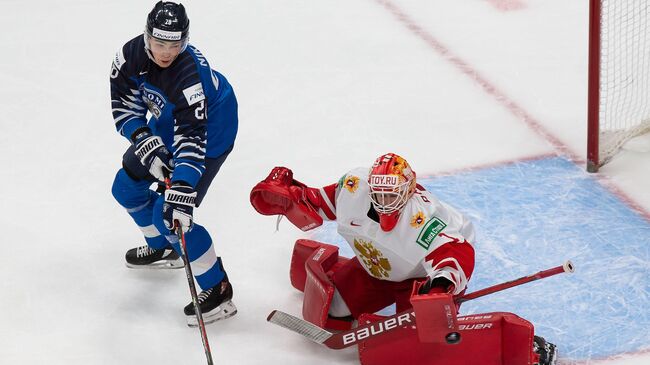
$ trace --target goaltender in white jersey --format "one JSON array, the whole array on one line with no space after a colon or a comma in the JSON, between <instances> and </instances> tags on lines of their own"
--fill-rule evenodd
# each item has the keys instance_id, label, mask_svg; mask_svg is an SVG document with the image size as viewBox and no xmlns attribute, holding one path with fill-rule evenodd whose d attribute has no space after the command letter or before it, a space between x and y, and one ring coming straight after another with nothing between
<instances>
[{"instance_id":1,"label":"goaltender in white jersey","mask_svg":"<svg viewBox=\"0 0 650 365\"><path fill-rule=\"evenodd\" d=\"M335 204L328 206L336 216L338 233L345 238L367 272L377 279L398 282L408 279L428 277L445 277L454 284L454 294L459 294L466 286L468 278L454 257L450 257L443 262L426 261L427 256L438 248L448 243L467 244L474 241L474 229L472 223L452 207L440 201L422 187L416 184L413 196L408 199L394 228L385 232L380 226L368 213L371 206L371 195L368 168L358 168L351 171L342 178L335 195Z\"/></svg>"},{"instance_id":2,"label":"goaltender in white jersey","mask_svg":"<svg viewBox=\"0 0 650 365\"><path fill-rule=\"evenodd\" d=\"M336 221L338 233L346 239L356 256L348 260L340 260L334 267L324 269L328 279L325 285L333 284L335 291L331 302L326 304L332 317L358 317L363 313L373 313L395 302L399 311L408 308L414 281L427 280L422 287L425 292L444 292L454 295L463 294L474 268L474 250L471 243L474 239L474 229L472 223L454 208L440 201L416 182L416 174L402 157L390 152L377 158L372 168L357 168L347 173L336 183L320 188L312 188L294 179L292 171L284 167L275 167L266 179L256 185L251 192L251 203L258 212L266 215L283 214L298 228L306 231L321 225L324 220ZM293 255L300 249L298 241Z\"/></svg>"}]
</instances>

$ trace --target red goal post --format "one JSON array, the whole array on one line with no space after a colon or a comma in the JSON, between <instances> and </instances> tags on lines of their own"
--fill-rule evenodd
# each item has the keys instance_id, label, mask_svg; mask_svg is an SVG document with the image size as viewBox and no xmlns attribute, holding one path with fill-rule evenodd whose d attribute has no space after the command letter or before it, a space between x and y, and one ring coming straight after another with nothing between
<instances>
[{"instance_id":1,"label":"red goal post","mask_svg":"<svg viewBox=\"0 0 650 365\"><path fill-rule=\"evenodd\" d=\"M587 152L587 171L595 172L612 158L629 139L650 131L650 0L590 0L589 33L588 123Z\"/></svg>"}]
</instances>

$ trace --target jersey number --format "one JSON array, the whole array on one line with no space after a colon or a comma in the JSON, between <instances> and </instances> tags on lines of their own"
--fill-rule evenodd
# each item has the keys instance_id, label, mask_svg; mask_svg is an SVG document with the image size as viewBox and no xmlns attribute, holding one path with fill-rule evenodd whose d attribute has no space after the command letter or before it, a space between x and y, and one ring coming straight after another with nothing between
<instances>
[{"instance_id":1,"label":"jersey number","mask_svg":"<svg viewBox=\"0 0 650 365\"><path fill-rule=\"evenodd\" d=\"M422 194L422 192L416 189L415 194L417 194L424 202L429 203L430 203L430 202L427 197Z\"/></svg>"},{"instance_id":2,"label":"jersey number","mask_svg":"<svg viewBox=\"0 0 650 365\"><path fill-rule=\"evenodd\" d=\"M198 120L202 120L205 119L205 100L201 100L199 103L199 104L195 109L195 116Z\"/></svg>"}]
</instances>

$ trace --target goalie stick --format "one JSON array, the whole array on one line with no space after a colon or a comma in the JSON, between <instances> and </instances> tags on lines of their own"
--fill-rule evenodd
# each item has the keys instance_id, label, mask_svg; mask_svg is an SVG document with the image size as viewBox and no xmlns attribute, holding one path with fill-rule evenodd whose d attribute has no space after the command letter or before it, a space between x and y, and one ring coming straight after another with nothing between
<instances>
[{"instance_id":1,"label":"goalie stick","mask_svg":"<svg viewBox=\"0 0 650 365\"><path fill-rule=\"evenodd\" d=\"M330 332L307 321L278 310L272 311L267 318L267 321L295 332L316 343L324 345L332 349L341 349L354 345L367 338L384 334L394 329L410 325L415 325L415 311L411 308L388 317L380 321L366 324L361 324L349 330L336 333ZM563 265L541 271L535 274L492 286L455 298L454 301L458 304L529 282L562 273L574 273L574 267L570 261L566 261Z\"/></svg>"}]
</instances>

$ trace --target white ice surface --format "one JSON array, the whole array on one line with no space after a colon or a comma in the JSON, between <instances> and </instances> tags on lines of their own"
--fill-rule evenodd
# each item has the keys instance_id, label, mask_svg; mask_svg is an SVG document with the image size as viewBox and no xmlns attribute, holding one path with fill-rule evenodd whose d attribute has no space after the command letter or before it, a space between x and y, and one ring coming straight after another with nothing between
<instances>
[{"instance_id":1,"label":"white ice surface","mask_svg":"<svg viewBox=\"0 0 650 365\"><path fill-rule=\"evenodd\" d=\"M394 151L406 157L420 174L430 174L555 153L560 145L569 154L582 158L586 149L587 1L545 0L394 0L297 0L185 1L192 24L191 40L233 84L240 104L240 129L236 146L195 217L210 230L233 283L239 314L231 320L209 326L209 336L216 364L356 364L356 350L331 351L264 322L273 308L300 314L301 295L290 287L287 273L292 243L301 233L286 223L274 234L274 218L257 216L248 203L248 190L275 165L291 166L299 179L313 186L333 182L350 167L370 164L379 153ZM3 0L0 5L0 55L0 154L2 161L0 208L3 253L0 268L0 364L200 364L204 360L198 331L185 327L181 308L190 300L183 271L147 272L125 269L122 258L126 249L142 243L139 231L110 195L110 187L127 142L115 133L111 116L108 80L111 58L122 44L143 30L145 17L155 1L31 1ZM599 173L646 211L650 211L650 141L642 139L619 155ZM649 364L650 355L639 353L617 360L602 360L607 364ZM542 127L533 131L518 111L523 111ZM431 44L447 47L444 55Z\"/></svg>"}]
</instances>

